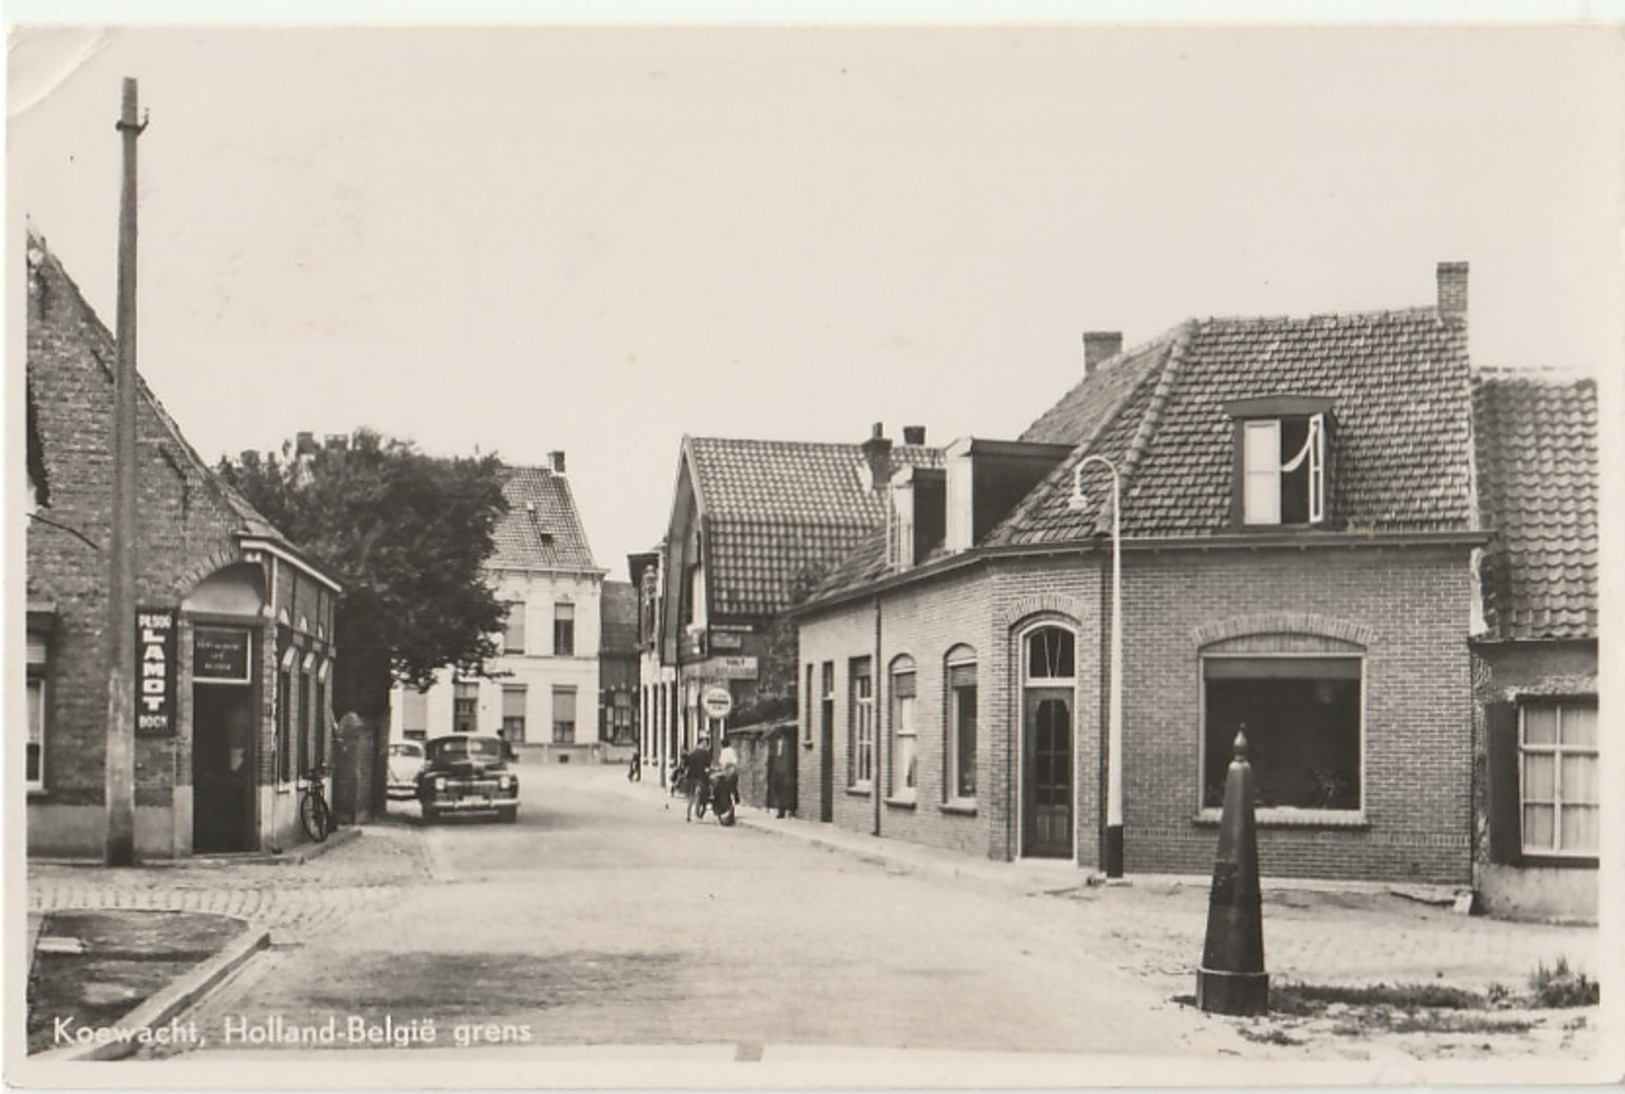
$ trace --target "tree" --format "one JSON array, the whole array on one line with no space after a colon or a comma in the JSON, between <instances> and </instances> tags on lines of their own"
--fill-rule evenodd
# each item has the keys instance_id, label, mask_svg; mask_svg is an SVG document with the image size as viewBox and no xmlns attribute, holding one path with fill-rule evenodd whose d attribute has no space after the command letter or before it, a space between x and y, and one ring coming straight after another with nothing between
<instances>
[{"instance_id":1,"label":"tree","mask_svg":"<svg viewBox=\"0 0 1625 1094\"><path fill-rule=\"evenodd\" d=\"M425 456L411 443L360 430L348 446L303 450L285 443L281 455L247 452L236 463L222 459L219 472L314 564L344 586L335 613L337 659L332 690L335 711L354 712L375 723L386 718L393 683L425 690L440 670L451 667L466 675L485 675L485 662L499 652L496 643L507 610L485 579L484 565L494 549L493 530L507 506L503 493L503 466L497 456L446 458Z\"/></svg>"}]
</instances>

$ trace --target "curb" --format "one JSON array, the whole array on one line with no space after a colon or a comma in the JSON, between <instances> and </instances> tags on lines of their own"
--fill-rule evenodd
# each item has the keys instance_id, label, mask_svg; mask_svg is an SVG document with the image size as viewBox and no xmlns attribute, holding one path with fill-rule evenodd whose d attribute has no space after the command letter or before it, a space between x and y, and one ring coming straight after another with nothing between
<instances>
[{"instance_id":1,"label":"curb","mask_svg":"<svg viewBox=\"0 0 1625 1094\"><path fill-rule=\"evenodd\" d=\"M270 944L270 929L254 924L245 924L245 930L219 953L165 986L110 1028L107 1040L96 1043L66 1046L28 1056L29 1065L123 1059L144 1046L141 1033L164 1024L189 1007L257 952Z\"/></svg>"},{"instance_id":2,"label":"curb","mask_svg":"<svg viewBox=\"0 0 1625 1094\"><path fill-rule=\"evenodd\" d=\"M362 833L361 825L352 824L336 829L323 843L305 843L285 852L264 851L223 854L196 854L178 858L143 859L127 869L206 869L240 865L263 866L302 865L360 837ZM29 856L26 863L31 866L56 866L107 869L99 859L44 856Z\"/></svg>"}]
</instances>

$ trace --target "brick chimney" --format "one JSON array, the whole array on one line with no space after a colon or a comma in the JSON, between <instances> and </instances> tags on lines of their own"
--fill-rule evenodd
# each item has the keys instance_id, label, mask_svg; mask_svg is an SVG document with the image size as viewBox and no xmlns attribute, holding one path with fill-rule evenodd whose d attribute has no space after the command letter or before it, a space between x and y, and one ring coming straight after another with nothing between
<instances>
[{"instance_id":1,"label":"brick chimney","mask_svg":"<svg viewBox=\"0 0 1625 1094\"><path fill-rule=\"evenodd\" d=\"M1121 352L1123 337L1122 332L1088 331L1083 334L1084 352L1084 368L1085 376L1091 375L1099 364Z\"/></svg>"},{"instance_id":2,"label":"brick chimney","mask_svg":"<svg viewBox=\"0 0 1625 1094\"><path fill-rule=\"evenodd\" d=\"M862 448L864 456L870 471L872 488L878 492L889 488L891 469L891 458L892 441L884 436L884 426L878 422L873 424L871 437L863 443Z\"/></svg>"},{"instance_id":3,"label":"brick chimney","mask_svg":"<svg viewBox=\"0 0 1625 1094\"><path fill-rule=\"evenodd\" d=\"M314 454L318 449L314 432L303 431L296 433L295 456L308 456Z\"/></svg>"},{"instance_id":4,"label":"brick chimney","mask_svg":"<svg viewBox=\"0 0 1625 1094\"><path fill-rule=\"evenodd\" d=\"M903 443L908 445L923 446L926 442L926 427L917 425L913 426L904 426L903 431Z\"/></svg>"},{"instance_id":5,"label":"brick chimney","mask_svg":"<svg viewBox=\"0 0 1625 1094\"><path fill-rule=\"evenodd\" d=\"M565 474L566 469L565 452L561 450L556 450L548 453L549 468L553 473L561 475Z\"/></svg>"},{"instance_id":6,"label":"brick chimney","mask_svg":"<svg viewBox=\"0 0 1625 1094\"><path fill-rule=\"evenodd\" d=\"M330 451L346 451L349 446L349 436L345 434L326 434L324 441L324 447Z\"/></svg>"},{"instance_id":7,"label":"brick chimney","mask_svg":"<svg viewBox=\"0 0 1625 1094\"><path fill-rule=\"evenodd\" d=\"M1465 319L1467 315L1468 299L1468 263L1464 261L1440 262L1437 267L1437 311L1441 318Z\"/></svg>"}]
</instances>

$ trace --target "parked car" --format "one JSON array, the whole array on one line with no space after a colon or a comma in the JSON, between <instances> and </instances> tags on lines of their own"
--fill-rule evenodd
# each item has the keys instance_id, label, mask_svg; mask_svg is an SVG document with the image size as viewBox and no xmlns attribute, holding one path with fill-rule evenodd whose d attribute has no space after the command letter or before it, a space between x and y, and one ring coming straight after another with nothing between
<instances>
[{"instance_id":1,"label":"parked car","mask_svg":"<svg viewBox=\"0 0 1625 1094\"><path fill-rule=\"evenodd\" d=\"M416 796L421 806L423 821L433 822L446 813L491 812L504 822L511 823L516 820L519 801L519 777L509 770L506 744L500 737L469 734L451 734L430 739L425 746L425 763L416 778Z\"/></svg>"},{"instance_id":2,"label":"parked car","mask_svg":"<svg viewBox=\"0 0 1625 1094\"><path fill-rule=\"evenodd\" d=\"M412 799L416 794L416 778L424 763L425 751L423 743L415 741L399 741L389 745L387 795L391 799Z\"/></svg>"}]
</instances>

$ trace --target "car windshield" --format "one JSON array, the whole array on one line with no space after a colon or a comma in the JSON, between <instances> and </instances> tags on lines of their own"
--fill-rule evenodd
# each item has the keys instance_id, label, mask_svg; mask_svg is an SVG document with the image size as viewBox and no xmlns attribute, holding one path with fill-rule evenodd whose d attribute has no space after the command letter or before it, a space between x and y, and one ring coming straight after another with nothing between
<instances>
[{"instance_id":1,"label":"car windshield","mask_svg":"<svg viewBox=\"0 0 1625 1094\"><path fill-rule=\"evenodd\" d=\"M414 758L423 756L423 747L415 743L398 743L391 746L390 752L391 756Z\"/></svg>"},{"instance_id":2,"label":"car windshield","mask_svg":"<svg viewBox=\"0 0 1625 1094\"><path fill-rule=\"evenodd\" d=\"M438 761L463 759L490 760L502 760L501 740L485 737L456 736L443 738L430 742L428 749L430 759Z\"/></svg>"}]
</instances>

